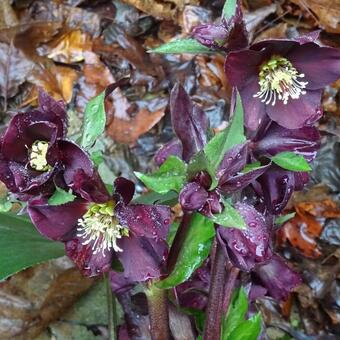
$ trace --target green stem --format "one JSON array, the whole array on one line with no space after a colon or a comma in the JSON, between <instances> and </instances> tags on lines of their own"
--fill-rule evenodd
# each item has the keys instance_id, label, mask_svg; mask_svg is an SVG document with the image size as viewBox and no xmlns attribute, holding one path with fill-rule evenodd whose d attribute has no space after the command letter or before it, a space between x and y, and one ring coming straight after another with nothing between
<instances>
[{"instance_id":1,"label":"green stem","mask_svg":"<svg viewBox=\"0 0 340 340\"><path fill-rule=\"evenodd\" d=\"M159 289L155 285L151 284L147 288L145 292L147 297L150 322L150 327L152 340L169 340L170 338L169 320L168 309L168 302L166 294L166 290Z\"/></svg>"},{"instance_id":2,"label":"green stem","mask_svg":"<svg viewBox=\"0 0 340 340\"><path fill-rule=\"evenodd\" d=\"M111 340L115 340L117 339L116 330L117 323L116 316L116 301L111 288L109 276L105 273L106 288L107 298L108 318L108 323L109 339Z\"/></svg>"}]
</instances>

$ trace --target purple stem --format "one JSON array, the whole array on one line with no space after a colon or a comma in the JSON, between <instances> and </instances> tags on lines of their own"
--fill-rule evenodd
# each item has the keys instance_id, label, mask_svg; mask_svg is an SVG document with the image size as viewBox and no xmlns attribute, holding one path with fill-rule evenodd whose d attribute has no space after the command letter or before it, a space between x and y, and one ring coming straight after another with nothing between
<instances>
[{"instance_id":1,"label":"purple stem","mask_svg":"<svg viewBox=\"0 0 340 340\"><path fill-rule=\"evenodd\" d=\"M216 339L220 339L221 325L222 316L223 312L224 300L224 292L226 280L226 271L225 266L226 260L225 255L219 242L216 242L216 250L212 269L211 276L209 295L207 310L206 315L206 320L203 339L206 340Z\"/></svg>"},{"instance_id":2,"label":"purple stem","mask_svg":"<svg viewBox=\"0 0 340 340\"><path fill-rule=\"evenodd\" d=\"M147 297L148 303L148 307L150 322L150 326L151 336L152 340L170 340L169 318L168 313L168 308L167 291L158 288L154 285L150 284L145 291Z\"/></svg>"},{"instance_id":3,"label":"purple stem","mask_svg":"<svg viewBox=\"0 0 340 340\"><path fill-rule=\"evenodd\" d=\"M225 288L224 294L223 305L222 314L224 315L227 313L231 299L231 298L236 281L237 278L240 271L239 269L231 265L229 267L229 271Z\"/></svg>"}]
</instances>

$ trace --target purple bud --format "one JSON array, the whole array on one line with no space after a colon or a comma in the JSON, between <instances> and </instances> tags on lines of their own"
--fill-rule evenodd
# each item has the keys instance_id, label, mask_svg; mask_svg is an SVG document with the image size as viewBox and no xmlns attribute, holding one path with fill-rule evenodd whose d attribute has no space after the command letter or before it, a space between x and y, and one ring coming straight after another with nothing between
<instances>
[{"instance_id":1,"label":"purple bud","mask_svg":"<svg viewBox=\"0 0 340 340\"><path fill-rule=\"evenodd\" d=\"M208 198L208 192L199 184L195 182L191 182L187 184L186 184L180 193L179 197L179 201L183 209L186 210L192 211L201 209L206 202Z\"/></svg>"}]
</instances>

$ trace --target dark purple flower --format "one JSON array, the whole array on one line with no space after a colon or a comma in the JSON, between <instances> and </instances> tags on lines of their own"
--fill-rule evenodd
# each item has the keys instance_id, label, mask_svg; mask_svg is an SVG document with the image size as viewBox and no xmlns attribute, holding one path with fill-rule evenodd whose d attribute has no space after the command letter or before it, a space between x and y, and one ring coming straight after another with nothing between
<instances>
[{"instance_id":1,"label":"dark purple flower","mask_svg":"<svg viewBox=\"0 0 340 340\"><path fill-rule=\"evenodd\" d=\"M265 264L257 266L254 272L259 279L262 285L267 288L269 295L278 300L283 300L287 298L292 289L299 285L302 281L300 276L289 267L283 259L279 256L274 254L269 262Z\"/></svg>"},{"instance_id":2,"label":"dark purple flower","mask_svg":"<svg viewBox=\"0 0 340 340\"><path fill-rule=\"evenodd\" d=\"M266 115L283 127L290 129L296 129L314 123L321 115L320 102L322 89L340 76L340 52L334 48L322 47L311 41L311 35L308 39L288 40L268 40L257 43L244 50L235 51L228 54L225 65L225 70L231 85L237 87L241 95L245 113L245 126L252 131L256 131Z\"/></svg>"},{"instance_id":3,"label":"dark purple flower","mask_svg":"<svg viewBox=\"0 0 340 340\"><path fill-rule=\"evenodd\" d=\"M88 177L82 177L84 173L80 172L75 176L77 183L69 183L69 187L76 187L82 198L78 198L73 202L58 206L49 206L45 198L36 198L28 202L28 212L33 222L41 234L51 239L64 242L67 254L77 265L86 276L93 276L105 271L109 271L114 257L122 263L124 270L124 276L127 280L142 281L161 276L163 263L167 254L167 246L165 241L168 231L170 219L170 211L168 207L156 205L151 206L140 204L134 204L130 203L134 193L134 183L122 177L115 179L115 193L111 197L106 191L106 201L104 191L98 196L93 188L102 188L99 177L88 181Z\"/></svg>"},{"instance_id":4,"label":"dark purple flower","mask_svg":"<svg viewBox=\"0 0 340 340\"><path fill-rule=\"evenodd\" d=\"M178 158L182 158L183 150L182 143L177 139L173 139L157 151L154 157L155 164L160 167L166 160L170 155L177 156Z\"/></svg>"},{"instance_id":5,"label":"dark purple flower","mask_svg":"<svg viewBox=\"0 0 340 340\"><path fill-rule=\"evenodd\" d=\"M313 161L320 146L320 135L318 131L315 127L303 127L299 129L287 129L282 127L273 121L263 132L259 132L257 136L251 144L251 153L253 158L258 159L265 157L270 157L282 152L288 151L293 152L302 156L309 162ZM260 176L257 180L261 185L262 189L259 194L264 197L265 203L269 212L273 214L279 214L284 209L294 190L301 190L308 181L309 177L308 173L300 172L292 172L281 168L274 164L272 164L267 171Z\"/></svg>"},{"instance_id":6,"label":"dark purple flower","mask_svg":"<svg viewBox=\"0 0 340 340\"><path fill-rule=\"evenodd\" d=\"M235 15L228 20L223 18L220 24L204 24L196 26L191 33L192 37L205 46L209 48L220 50L227 52L244 48L248 45L248 36L244 21L243 20L243 15L240 4L240 1L237 1L237 7L236 5Z\"/></svg>"},{"instance_id":7,"label":"dark purple flower","mask_svg":"<svg viewBox=\"0 0 340 340\"><path fill-rule=\"evenodd\" d=\"M247 226L245 230L221 227L218 228L218 237L221 244L227 252L229 258L234 265L244 271L251 271L257 263L262 263L269 260L272 256L272 252L269 246L269 237L271 230L271 226L268 219L264 215L257 211L254 207L244 203L237 203L235 207L243 218Z\"/></svg>"},{"instance_id":8,"label":"dark purple flower","mask_svg":"<svg viewBox=\"0 0 340 340\"><path fill-rule=\"evenodd\" d=\"M207 132L209 125L208 120L203 110L192 102L190 98L184 89L180 84L176 84L171 92L170 99L170 108L173 128L183 147L183 152L182 156L185 161L189 161L192 156L202 149L207 142Z\"/></svg>"}]
</instances>

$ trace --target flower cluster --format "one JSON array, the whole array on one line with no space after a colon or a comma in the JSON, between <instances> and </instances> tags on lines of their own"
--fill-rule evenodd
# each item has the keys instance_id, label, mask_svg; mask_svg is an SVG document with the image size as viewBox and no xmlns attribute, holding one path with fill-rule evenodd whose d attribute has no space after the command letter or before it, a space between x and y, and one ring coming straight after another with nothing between
<instances>
[{"instance_id":1,"label":"flower cluster","mask_svg":"<svg viewBox=\"0 0 340 340\"><path fill-rule=\"evenodd\" d=\"M142 281L161 276L168 250L165 240L168 233L170 218L170 210L166 206L135 204L131 203L134 193L134 184L121 176L114 181L114 192L111 196L86 151L66 138L67 127L66 112L63 103L55 100L44 92L39 92L39 109L15 114L1 138L0 167L0 178L11 192L16 195L19 200L27 202L27 211L33 223L42 235L52 240L64 242L66 253L76 264L85 276L93 276L112 270L114 262L123 264L125 278L136 281ZM72 191L74 200L60 205L50 204L49 200L56 190Z\"/></svg>"}]
</instances>

